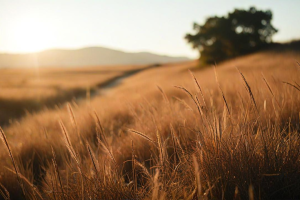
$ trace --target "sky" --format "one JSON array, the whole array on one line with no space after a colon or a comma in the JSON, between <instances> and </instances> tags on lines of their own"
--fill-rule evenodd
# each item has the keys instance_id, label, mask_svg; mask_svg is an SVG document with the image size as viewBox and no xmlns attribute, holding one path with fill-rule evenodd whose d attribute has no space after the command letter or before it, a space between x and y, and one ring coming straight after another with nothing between
<instances>
[{"instance_id":1,"label":"sky","mask_svg":"<svg viewBox=\"0 0 300 200\"><path fill-rule=\"evenodd\" d=\"M282 42L294 39L300 39L300 28L299 24L300 14L299 10L300 6L300 0L203 0L0 0L0 52L13 53L19 53L34 52L54 48L74 49L91 46L101 46L129 52L135 52L146 51L161 54L175 56L186 56L194 58L198 55L196 51L191 49L184 39L186 33L192 32L192 24L195 22L202 24L208 16L222 16L237 8L247 9L251 6L255 6L259 9L270 9L273 13L273 25L280 30L273 38L274 41Z\"/></svg>"}]
</instances>

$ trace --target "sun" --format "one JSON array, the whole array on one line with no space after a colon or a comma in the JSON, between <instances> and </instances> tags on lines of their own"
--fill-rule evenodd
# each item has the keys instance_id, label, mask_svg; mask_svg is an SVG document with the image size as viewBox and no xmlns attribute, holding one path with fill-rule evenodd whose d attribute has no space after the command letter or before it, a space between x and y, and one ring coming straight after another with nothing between
<instances>
[{"instance_id":1,"label":"sun","mask_svg":"<svg viewBox=\"0 0 300 200\"><path fill-rule=\"evenodd\" d=\"M10 32L11 34L11 41L10 41L13 48L14 49L19 52L34 52L38 51L43 50L50 47L51 46L54 39L55 39L53 33L52 35L53 30L48 24L42 21L37 18L32 18L27 17L20 19L19 19L12 24Z\"/></svg>"}]
</instances>

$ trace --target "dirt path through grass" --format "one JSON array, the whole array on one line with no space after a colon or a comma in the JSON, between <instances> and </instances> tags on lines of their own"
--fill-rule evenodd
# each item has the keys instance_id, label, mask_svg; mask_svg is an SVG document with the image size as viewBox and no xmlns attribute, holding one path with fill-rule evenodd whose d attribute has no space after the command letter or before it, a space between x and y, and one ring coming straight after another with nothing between
<instances>
[{"instance_id":1,"label":"dirt path through grass","mask_svg":"<svg viewBox=\"0 0 300 200\"><path fill-rule=\"evenodd\" d=\"M157 65L152 65L141 68L130 70L108 80L95 85L88 90L77 88L64 91L59 95L51 98L46 99L42 102L34 100L20 101L16 100L10 100L0 99L0 103L3 105L0 111L5 115L0 115L0 126L7 126L12 122L20 119L28 113L36 113L46 108L49 109L53 109L58 106L64 106L68 102L73 101L79 104L86 100L90 100L95 97L100 95L104 95L112 88L117 86L122 83L123 80L135 74L145 70L160 66L161 65L155 64ZM14 109L10 108L14 107ZM13 111L13 113L9 113Z\"/></svg>"},{"instance_id":2,"label":"dirt path through grass","mask_svg":"<svg viewBox=\"0 0 300 200\"><path fill-rule=\"evenodd\" d=\"M123 80L127 79L127 78L140 72L143 71L153 68L161 66L162 65L156 64L155 65L151 65L144 68L133 70L132 70L121 75L113 78L107 81L97 85L97 87L91 94L90 98L92 98L99 95L103 95L108 91L113 88L121 84Z\"/></svg>"}]
</instances>

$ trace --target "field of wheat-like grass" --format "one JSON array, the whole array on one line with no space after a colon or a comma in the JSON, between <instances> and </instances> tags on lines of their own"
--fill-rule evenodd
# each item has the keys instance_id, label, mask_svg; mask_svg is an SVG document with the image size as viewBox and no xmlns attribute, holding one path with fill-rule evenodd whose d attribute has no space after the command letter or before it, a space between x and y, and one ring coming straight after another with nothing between
<instances>
[{"instance_id":1,"label":"field of wheat-like grass","mask_svg":"<svg viewBox=\"0 0 300 200\"><path fill-rule=\"evenodd\" d=\"M267 51L245 56L230 60L213 67L198 69L196 61L174 64L168 64L142 71L123 80L121 84L109 90L103 95L94 97L88 102L69 102L66 106L43 110L39 112L30 114L0 130L3 143L0 147L1 152L0 181L0 197L6 199L174 199L300 199L300 63L300 52L287 50L283 52Z\"/></svg>"},{"instance_id":2,"label":"field of wheat-like grass","mask_svg":"<svg viewBox=\"0 0 300 200\"><path fill-rule=\"evenodd\" d=\"M53 107L83 96L88 92L90 93L96 90L99 85L108 82L116 77L121 76L133 70L140 69L146 66L126 66L115 66L111 67L107 66L97 67L60 68L6 68L0 69L0 127L8 124L13 120L20 118L29 113L35 112L45 108L51 108Z\"/></svg>"}]
</instances>

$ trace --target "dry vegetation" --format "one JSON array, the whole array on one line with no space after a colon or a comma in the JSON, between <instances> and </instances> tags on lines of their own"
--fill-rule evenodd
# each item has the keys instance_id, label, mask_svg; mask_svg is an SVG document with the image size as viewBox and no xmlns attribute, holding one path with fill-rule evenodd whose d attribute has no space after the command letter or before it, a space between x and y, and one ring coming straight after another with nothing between
<instances>
[{"instance_id":1,"label":"dry vegetation","mask_svg":"<svg viewBox=\"0 0 300 200\"><path fill-rule=\"evenodd\" d=\"M82 102L77 104L73 102L62 108L50 109L26 116L21 120L6 127L0 132L4 145L1 145L0 192L5 199L154 199L300 199L300 121L300 65L295 61L300 60L300 53L296 51L276 52L269 51L238 58L221 64L216 69L210 68L199 70L195 68L196 62L165 65L158 68L146 70L126 79L121 85L112 89L103 96L95 97L88 103Z\"/></svg>"},{"instance_id":2,"label":"dry vegetation","mask_svg":"<svg viewBox=\"0 0 300 200\"><path fill-rule=\"evenodd\" d=\"M117 66L113 67L92 67L70 68L60 69L62 68L16 68L18 69L10 68L0 69L0 125L6 125L11 119L15 119L21 117L26 114L26 111L32 112L37 111L45 107L52 107L55 105L61 104L67 101L71 101L79 96L84 96L88 90L91 91L95 90L97 86L125 73L134 70L145 67L146 66Z\"/></svg>"}]
</instances>

